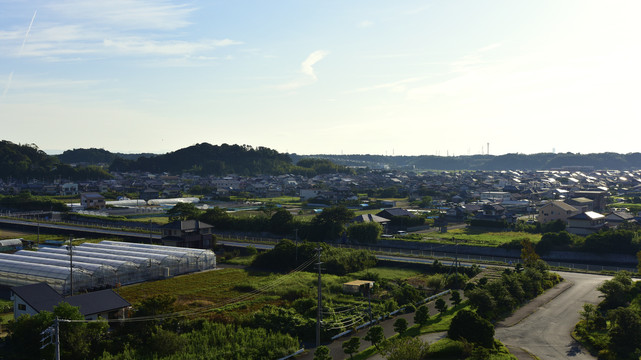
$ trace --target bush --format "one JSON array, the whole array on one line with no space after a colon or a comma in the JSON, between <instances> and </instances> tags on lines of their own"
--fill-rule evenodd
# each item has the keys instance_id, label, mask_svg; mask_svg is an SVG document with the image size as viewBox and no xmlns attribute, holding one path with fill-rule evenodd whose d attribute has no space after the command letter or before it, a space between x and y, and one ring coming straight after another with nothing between
<instances>
[{"instance_id":1,"label":"bush","mask_svg":"<svg viewBox=\"0 0 641 360\"><path fill-rule=\"evenodd\" d=\"M455 340L459 340L463 339L470 342L489 348L493 347L494 341L494 326L488 321L482 318L474 312L467 310L461 310L453 317L448 333L448 338Z\"/></svg>"}]
</instances>

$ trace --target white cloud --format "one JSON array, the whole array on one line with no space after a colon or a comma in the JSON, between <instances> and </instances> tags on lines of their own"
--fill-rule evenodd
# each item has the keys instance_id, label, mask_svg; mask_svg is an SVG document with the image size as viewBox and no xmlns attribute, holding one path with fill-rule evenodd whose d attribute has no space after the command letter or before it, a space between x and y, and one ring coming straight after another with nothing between
<instances>
[{"instance_id":1,"label":"white cloud","mask_svg":"<svg viewBox=\"0 0 641 360\"><path fill-rule=\"evenodd\" d=\"M374 22L367 20L363 20L365 21L361 21L358 25L359 28L366 28L370 27L374 25Z\"/></svg>"},{"instance_id":2,"label":"white cloud","mask_svg":"<svg viewBox=\"0 0 641 360\"><path fill-rule=\"evenodd\" d=\"M276 86L277 89L284 90L290 90L298 88L304 86L309 85L317 81L317 77L313 66L327 56L329 52L322 50L317 50L310 54L301 64L300 72L305 76L302 77L282 85Z\"/></svg>"},{"instance_id":3,"label":"white cloud","mask_svg":"<svg viewBox=\"0 0 641 360\"><path fill-rule=\"evenodd\" d=\"M315 81L317 80L317 78L313 68L313 64L314 65L328 55L328 52L321 50L317 50L308 56L306 60L301 64L301 72L309 77Z\"/></svg>"}]
</instances>

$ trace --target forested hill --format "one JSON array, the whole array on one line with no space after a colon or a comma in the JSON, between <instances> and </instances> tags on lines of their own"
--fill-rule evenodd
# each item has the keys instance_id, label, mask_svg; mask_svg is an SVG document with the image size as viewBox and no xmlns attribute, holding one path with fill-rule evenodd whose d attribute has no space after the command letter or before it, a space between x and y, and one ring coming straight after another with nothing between
<instances>
[{"instance_id":1,"label":"forested hill","mask_svg":"<svg viewBox=\"0 0 641 360\"><path fill-rule=\"evenodd\" d=\"M186 172L203 175L214 175L237 174L241 175L276 174L285 174L289 173L307 175L314 175L322 173L351 172L343 166L338 166L327 160L307 159L294 166L290 156L265 147L253 147L246 145L213 145L206 143L201 143L166 154L149 157L141 157L136 160L129 160L118 157L111 163L110 170L115 171L147 171L156 173L167 172L176 174Z\"/></svg>"},{"instance_id":2,"label":"forested hill","mask_svg":"<svg viewBox=\"0 0 641 360\"><path fill-rule=\"evenodd\" d=\"M90 164L94 165L105 164L109 165L118 157L129 160L135 160L143 156L150 157L155 155L150 153L140 154L133 154L113 153L103 149L92 148L86 149L80 149L66 150L61 154L56 156L60 161L66 164Z\"/></svg>"},{"instance_id":3,"label":"forested hill","mask_svg":"<svg viewBox=\"0 0 641 360\"><path fill-rule=\"evenodd\" d=\"M294 162L307 157L327 159L337 164L348 166L365 166L371 168L377 168L388 167L392 169L439 170L507 170L511 169L526 170L544 170L559 169L571 167L583 167L603 170L610 169L626 170L631 169L641 169L641 152L627 154L609 153L581 154L567 153L509 154L495 156L487 155L454 156L450 157L425 155L421 156L394 156L372 155L302 155L290 154Z\"/></svg>"},{"instance_id":4,"label":"forested hill","mask_svg":"<svg viewBox=\"0 0 641 360\"><path fill-rule=\"evenodd\" d=\"M279 154L277 151L262 147L255 148L245 145L213 145L206 143L201 143L172 152L151 157L141 157L136 160L128 160L121 158L115 158L110 167L111 171L147 171L155 173L167 172L174 173L191 172L197 174L226 174L235 173L243 175L260 174L285 173L292 164L291 159L287 154Z\"/></svg>"},{"instance_id":5,"label":"forested hill","mask_svg":"<svg viewBox=\"0 0 641 360\"><path fill-rule=\"evenodd\" d=\"M100 179L110 178L111 175L99 167L89 166L72 167L66 164L61 163L56 157L48 155L33 144L15 144L9 141L4 140L0 142L0 178L6 181L10 179L24 181L33 179L42 180L51 180L61 178L75 180Z\"/></svg>"}]
</instances>

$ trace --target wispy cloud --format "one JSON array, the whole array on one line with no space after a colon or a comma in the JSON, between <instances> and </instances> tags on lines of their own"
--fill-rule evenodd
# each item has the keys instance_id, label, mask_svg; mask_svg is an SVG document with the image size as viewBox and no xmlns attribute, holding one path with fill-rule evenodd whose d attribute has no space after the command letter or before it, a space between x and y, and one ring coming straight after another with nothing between
<instances>
[{"instance_id":1,"label":"wispy cloud","mask_svg":"<svg viewBox=\"0 0 641 360\"><path fill-rule=\"evenodd\" d=\"M202 59L212 57L211 52L222 47L242 43L236 40L207 38L196 40L185 40L186 32L176 32L175 29L188 28L191 24L189 17L198 8L168 0L114 0L106 2L73 0L62 0L44 7L40 21L33 25L33 17L29 28L31 32L29 43L18 45L25 33L15 29L0 29L0 56L24 56L38 58L47 61L75 61L89 57L118 57L148 55L185 58L189 56Z\"/></svg>"},{"instance_id":2,"label":"wispy cloud","mask_svg":"<svg viewBox=\"0 0 641 360\"><path fill-rule=\"evenodd\" d=\"M361 21L357 26L360 28L366 28L370 27L374 25L374 22L367 20L363 20L365 21Z\"/></svg>"},{"instance_id":3,"label":"wispy cloud","mask_svg":"<svg viewBox=\"0 0 641 360\"><path fill-rule=\"evenodd\" d=\"M308 56L306 60L301 64L301 72L309 77L315 81L317 80L317 78L313 68L313 64L314 65L328 55L328 52L321 50L317 50Z\"/></svg>"},{"instance_id":4,"label":"wispy cloud","mask_svg":"<svg viewBox=\"0 0 641 360\"><path fill-rule=\"evenodd\" d=\"M177 4L167 0L155 0L151 1L141 0L119 0L101 1L67 0L65 1L58 1L54 4L50 4L48 8L60 16L72 20L99 25L107 25L115 29L130 30L134 29L157 30L173 30L191 25L188 18L191 13L198 9L182 4Z\"/></svg>"},{"instance_id":5,"label":"wispy cloud","mask_svg":"<svg viewBox=\"0 0 641 360\"><path fill-rule=\"evenodd\" d=\"M322 50L317 50L310 54L301 64L300 72L303 76L295 80L285 84L277 86L278 89L285 90L290 90L298 88L304 86L309 85L317 81L317 76L314 69L314 65L318 62L325 58L329 53L329 52Z\"/></svg>"}]
</instances>

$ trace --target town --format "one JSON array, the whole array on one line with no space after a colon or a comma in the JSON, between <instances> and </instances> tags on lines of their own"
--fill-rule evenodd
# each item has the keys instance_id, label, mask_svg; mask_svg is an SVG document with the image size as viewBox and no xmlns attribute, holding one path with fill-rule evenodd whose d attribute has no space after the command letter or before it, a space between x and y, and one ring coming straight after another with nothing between
<instances>
[{"instance_id":1,"label":"town","mask_svg":"<svg viewBox=\"0 0 641 360\"><path fill-rule=\"evenodd\" d=\"M531 171L415 171L359 168L310 176L292 174L251 176L154 173L142 171L110 172L111 178L83 181L59 178L49 181L2 179L2 229L23 236L0 241L6 254L0 254L1 285L7 290L4 295L12 309L5 348L9 357L18 342L14 335L26 318L72 310L59 308L60 301L77 307L87 323L102 321L126 335L132 329L128 322L152 313L186 324L203 316L217 326L232 323L283 333L263 350L277 355L264 356L233 350L250 358L296 357L302 359L384 356L399 356L403 348L414 347L420 356L438 356L454 350L454 357L525 358L523 339L511 340L504 331L514 329L494 322L520 316L520 307L560 293L569 294L581 284L601 278L621 285L631 294L637 290L626 274L636 273L638 246L641 170L596 170L584 167ZM181 346L173 348L150 344L135 351L139 354L179 354L190 336L165 324L145 329L151 339L171 334ZM50 340L68 356L92 356L92 351L120 352L117 347L105 348L103 341L111 336L104 334L86 344L85 353L70 349L69 339ZM567 324L567 338L575 324L589 340L600 312L594 308L581 319L576 318L585 299L576 299L577 309ZM246 285L225 284L227 295L184 296L197 289L204 289L231 276ZM477 345L472 350L455 350L457 343L426 345L446 329L448 341L463 339ZM294 270L301 275L282 275L276 288L251 270L261 269L283 274ZM492 327L491 335L456 335L459 320L463 327ZM313 298L313 289L294 285L319 270L318 299ZM281 327L273 316L276 309L290 309L289 322L296 318L303 323ZM598 288L611 303L618 296L631 299L632 295L610 294L605 285ZM228 307L239 320L219 320ZM262 310L238 311L255 302ZM527 321L536 321L538 309L533 308ZM542 283L529 283L535 271ZM614 280L591 274L617 274ZM274 308L269 299L280 298L281 304ZM500 338L507 347L487 338ZM590 299L597 300L596 284ZM501 296L496 286L507 286ZM597 346L586 339L586 346ZM53 327L66 328L64 322Z\"/></svg>"}]
</instances>

